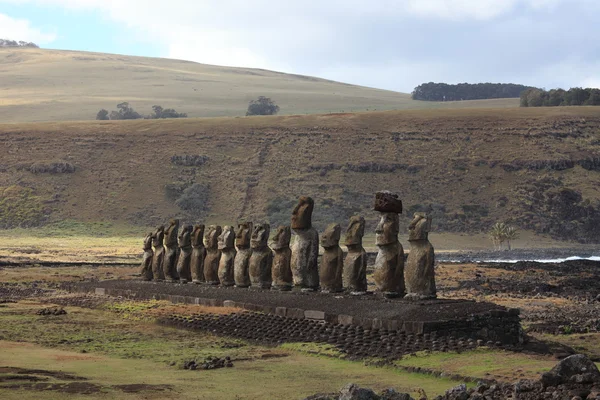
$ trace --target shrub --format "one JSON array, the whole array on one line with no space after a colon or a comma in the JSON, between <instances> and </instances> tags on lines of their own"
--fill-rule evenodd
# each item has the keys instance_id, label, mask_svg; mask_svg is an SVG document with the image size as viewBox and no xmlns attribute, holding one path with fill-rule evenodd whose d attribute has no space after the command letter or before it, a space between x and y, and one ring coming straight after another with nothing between
<instances>
[{"instance_id":1,"label":"shrub","mask_svg":"<svg viewBox=\"0 0 600 400\"><path fill-rule=\"evenodd\" d=\"M182 194L175 202L176 205L186 212L193 218L200 218L211 209L209 208L208 202L210 195L210 186L206 184L195 183L184 190Z\"/></svg>"},{"instance_id":2,"label":"shrub","mask_svg":"<svg viewBox=\"0 0 600 400\"><path fill-rule=\"evenodd\" d=\"M45 216L42 199L38 196L34 196L34 191L30 188L17 185L13 185L5 188L0 188L0 194L3 194L0 198L0 228L5 229L20 227L27 228L41 225L45 220Z\"/></svg>"},{"instance_id":3,"label":"shrub","mask_svg":"<svg viewBox=\"0 0 600 400\"><path fill-rule=\"evenodd\" d=\"M102 109L97 113L96 120L109 120L109 113L106 109Z\"/></svg>"},{"instance_id":4,"label":"shrub","mask_svg":"<svg viewBox=\"0 0 600 400\"><path fill-rule=\"evenodd\" d=\"M261 115L274 115L278 113L280 109L280 107L274 103L271 99L263 96L261 96L256 100L250 101L247 111L246 116Z\"/></svg>"}]
</instances>

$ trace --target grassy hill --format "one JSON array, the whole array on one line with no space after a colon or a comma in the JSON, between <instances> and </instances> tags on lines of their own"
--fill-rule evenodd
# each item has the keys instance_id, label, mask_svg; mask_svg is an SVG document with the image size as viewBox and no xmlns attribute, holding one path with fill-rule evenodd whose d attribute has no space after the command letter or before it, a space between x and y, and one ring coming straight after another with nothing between
<instances>
[{"instance_id":1,"label":"grassy hill","mask_svg":"<svg viewBox=\"0 0 600 400\"><path fill-rule=\"evenodd\" d=\"M316 201L314 219L319 229L332 221L345 225L349 216L358 212L366 217L372 230L378 215L371 210L373 192L384 189L399 193L407 210L401 221L405 228L413 211L426 209L434 215L435 230L473 233L487 230L495 221L511 221L522 228L563 238L598 241L600 201L600 107L565 108L397 111L323 115L166 120L65 122L0 125L0 142L3 150L0 165L0 186L5 192L0 208L0 224L9 220L39 222L71 220L82 221L119 221L142 226L154 226L176 215L188 222L203 221L233 224L243 220L268 220L274 225L288 222L296 197L310 194Z\"/></svg>"},{"instance_id":2,"label":"grassy hill","mask_svg":"<svg viewBox=\"0 0 600 400\"><path fill-rule=\"evenodd\" d=\"M0 48L0 122L20 122L79 120L93 120L100 109L114 110L121 101L127 101L140 113L149 114L155 104L185 112L191 117L244 116L250 100L262 95L272 98L281 108L281 115L380 110L430 108L511 107L518 106L518 99L506 99L441 103L413 101L408 94L362 87L310 77L256 69L223 67L178 60L71 51L18 48Z\"/></svg>"}]
</instances>

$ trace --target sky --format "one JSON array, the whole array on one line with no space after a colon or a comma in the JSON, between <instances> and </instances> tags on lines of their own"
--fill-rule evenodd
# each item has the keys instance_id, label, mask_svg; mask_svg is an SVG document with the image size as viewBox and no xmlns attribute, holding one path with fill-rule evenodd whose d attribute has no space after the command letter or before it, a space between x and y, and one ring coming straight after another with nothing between
<instances>
[{"instance_id":1,"label":"sky","mask_svg":"<svg viewBox=\"0 0 600 400\"><path fill-rule=\"evenodd\" d=\"M360 85L409 93L423 82L469 83L486 82L517 83L545 88L600 87L600 0L265 0L0 0L0 38L31 41L45 48L76 50L183 59L210 64L260 68L319 77Z\"/></svg>"}]
</instances>

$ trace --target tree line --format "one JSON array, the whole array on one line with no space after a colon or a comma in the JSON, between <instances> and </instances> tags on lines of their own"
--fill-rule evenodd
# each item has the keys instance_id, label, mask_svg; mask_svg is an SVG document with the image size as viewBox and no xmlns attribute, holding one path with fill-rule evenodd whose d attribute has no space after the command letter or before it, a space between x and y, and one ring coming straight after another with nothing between
<instances>
[{"instance_id":1,"label":"tree line","mask_svg":"<svg viewBox=\"0 0 600 400\"><path fill-rule=\"evenodd\" d=\"M175 118L186 118L188 113L179 113L172 109L165 109L159 105L152 105L153 113L148 115L143 115L134 110L129 104L128 102L122 102L117 105L117 110L109 112L108 110L102 109L97 113L96 120L119 120L142 119L152 119Z\"/></svg>"},{"instance_id":2,"label":"tree line","mask_svg":"<svg viewBox=\"0 0 600 400\"><path fill-rule=\"evenodd\" d=\"M36 44L32 42L19 41L4 39L0 39L0 47L25 47L34 48L38 48L40 47Z\"/></svg>"},{"instance_id":3,"label":"tree line","mask_svg":"<svg viewBox=\"0 0 600 400\"><path fill-rule=\"evenodd\" d=\"M502 98L519 98L521 94L524 90L533 89L533 87L517 84L507 83L509 84L499 83L482 83L472 84L466 83L454 84L428 82L418 86L412 91L412 100L437 101L448 101L471 100Z\"/></svg>"},{"instance_id":4,"label":"tree line","mask_svg":"<svg viewBox=\"0 0 600 400\"><path fill-rule=\"evenodd\" d=\"M600 105L600 89L594 88L586 88L576 87L568 90L558 89L553 89L548 91L540 89L533 88L523 91L520 96L520 107L563 106L599 105Z\"/></svg>"}]
</instances>

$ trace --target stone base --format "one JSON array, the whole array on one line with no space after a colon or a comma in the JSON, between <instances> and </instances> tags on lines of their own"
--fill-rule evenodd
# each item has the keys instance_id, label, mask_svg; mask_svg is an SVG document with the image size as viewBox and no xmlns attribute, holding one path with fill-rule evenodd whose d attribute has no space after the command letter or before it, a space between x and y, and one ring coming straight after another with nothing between
<instances>
[{"instance_id":1,"label":"stone base","mask_svg":"<svg viewBox=\"0 0 600 400\"><path fill-rule=\"evenodd\" d=\"M432 300L437 298L437 296L435 295L427 295L412 293L405 295L404 299L409 300L417 301L426 300Z\"/></svg>"},{"instance_id":2,"label":"stone base","mask_svg":"<svg viewBox=\"0 0 600 400\"><path fill-rule=\"evenodd\" d=\"M281 285L279 286L272 286L272 289L278 291L291 291L293 287L290 285Z\"/></svg>"},{"instance_id":3,"label":"stone base","mask_svg":"<svg viewBox=\"0 0 600 400\"><path fill-rule=\"evenodd\" d=\"M205 282L198 280L197 280L195 280L191 281L195 284L201 284Z\"/></svg>"}]
</instances>

